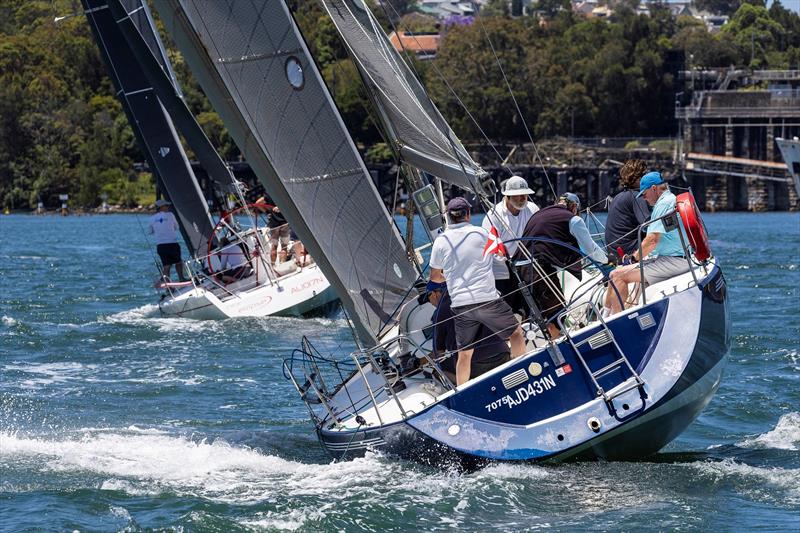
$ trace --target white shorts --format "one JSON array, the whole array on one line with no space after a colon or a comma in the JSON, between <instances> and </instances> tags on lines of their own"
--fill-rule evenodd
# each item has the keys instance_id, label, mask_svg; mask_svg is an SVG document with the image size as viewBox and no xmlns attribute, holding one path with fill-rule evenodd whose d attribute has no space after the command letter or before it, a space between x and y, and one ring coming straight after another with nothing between
<instances>
[{"instance_id":1,"label":"white shorts","mask_svg":"<svg viewBox=\"0 0 800 533\"><path fill-rule=\"evenodd\" d=\"M644 275L646 283L650 285L669 279L687 272L691 269L686 258L682 257L662 256L651 258L647 258L641 263L644 267Z\"/></svg>"}]
</instances>

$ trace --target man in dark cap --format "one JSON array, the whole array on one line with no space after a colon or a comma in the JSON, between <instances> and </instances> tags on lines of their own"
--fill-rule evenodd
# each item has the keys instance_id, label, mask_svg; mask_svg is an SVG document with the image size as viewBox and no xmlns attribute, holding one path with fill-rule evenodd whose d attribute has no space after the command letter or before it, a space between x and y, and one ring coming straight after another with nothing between
<instances>
[{"instance_id":1,"label":"man in dark cap","mask_svg":"<svg viewBox=\"0 0 800 533\"><path fill-rule=\"evenodd\" d=\"M162 263L162 276L165 281L170 281L171 266L175 265L180 281L185 281L180 245L177 238L179 227L177 220L170 210L171 202L159 198L155 203L157 212L151 217L148 224L147 233L154 235L157 246L157 252Z\"/></svg>"},{"instance_id":2,"label":"man in dark cap","mask_svg":"<svg viewBox=\"0 0 800 533\"><path fill-rule=\"evenodd\" d=\"M542 238L547 240L533 241L524 241L524 244L536 262L536 266L532 265L521 268L520 273L523 280L531 286L532 295L544 318L549 320L557 315L564 307L562 290L557 275L558 269L564 269L580 280L582 276L582 256L578 249L598 263L607 263L607 257L602 248L593 240L585 223L577 214L580 209L580 200L577 195L567 192L561 196L556 204L543 208L532 216L523 233L523 237ZM560 335L560 328L552 321L548 323L549 334L554 338ZM570 246L567 247L552 241L558 241ZM525 259L518 253L517 259Z\"/></svg>"},{"instance_id":3,"label":"man in dark cap","mask_svg":"<svg viewBox=\"0 0 800 533\"><path fill-rule=\"evenodd\" d=\"M469 380L474 347L481 341L480 334L482 325L504 341L510 340L512 357L518 357L526 351L522 331L510 307L498 294L492 269L493 255L488 253L489 235L487 231L470 223L470 204L464 198L456 197L448 203L447 210L450 223L445 231L437 237L433 245L430 258L431 282L446 282L451 299L456 333L456 342L459 352L456 368L456 380L458 386Z\"/></svg>"}]
</instances>

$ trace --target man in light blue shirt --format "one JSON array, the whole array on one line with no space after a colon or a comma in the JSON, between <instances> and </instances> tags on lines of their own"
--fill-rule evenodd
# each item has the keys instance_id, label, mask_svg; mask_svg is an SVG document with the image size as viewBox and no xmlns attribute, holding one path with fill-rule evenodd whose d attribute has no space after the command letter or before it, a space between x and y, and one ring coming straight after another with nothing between
<instances>
[{"instance_id":1,"label":"man in light blue shirt","mask_svg":"<svg viewBox=\"0 0 800 533\"><path fill-rule=\"evenodd\" d=\"M611 274L605 302L605 315L611 315L621 311L628 298L628 284L642 280L640 269L636 263L642 259L645 282L648 286L668 279L689 271L689 264L685 256L678 231L683 231L682 227L667 230L662 220L658 219L676 210L676 196L671 193L659 172L650 172L641 178L639 196L643 196L649 205L654 206L650 219L655 221L647 227L647 235L642 242L641 249L626 257L633 263L614 270Z\"/></svg>"}]
</instances>

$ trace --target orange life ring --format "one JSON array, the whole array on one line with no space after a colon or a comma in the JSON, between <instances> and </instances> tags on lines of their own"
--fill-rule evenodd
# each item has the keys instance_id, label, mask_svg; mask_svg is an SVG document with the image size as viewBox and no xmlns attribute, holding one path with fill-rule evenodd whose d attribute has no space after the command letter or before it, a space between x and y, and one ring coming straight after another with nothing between
<instances>
[{"instance_id":1,"label":"orange life ring","mask_svg":"<svg viewBox=\"0 0 800 533\"><path fill-rule=\"evenodd\" d=\"M691 192L684 192L677 196L676 201L676 206L695 256L700 261L704 261L711 257L711 251L706 230L694 197Z\"/></svg>"}]
</instances>

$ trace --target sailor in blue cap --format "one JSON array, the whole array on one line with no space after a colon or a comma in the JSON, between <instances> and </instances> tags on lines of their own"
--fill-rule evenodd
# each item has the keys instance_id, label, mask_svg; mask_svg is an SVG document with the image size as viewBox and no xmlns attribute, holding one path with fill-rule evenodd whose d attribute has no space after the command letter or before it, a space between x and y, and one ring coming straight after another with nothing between
<instances>
[{"instance_id":1,"label":"sailor in blue cap","mask_svg":"<svg viewBox=\"0 0 800 533\"><path fill-rule=\"evenodd\" d=\"M687 261L677 228L666 230L663 220L657 220L676 210L676 196L669 189L660 172L653 171L646 174L641 178L638 196L643 197L653 209L650 218L653 222L647 226L647 234L642 242L641 249L625 257L633 263L616 269L611 273L610 280L616 291L610 286L606 293L604 314L610 315L620 312L628 303L628 284L641 281L642 269L647 286L665 280L689 271L690 266ZM641 260L643 269L637 264Z\"/></svg>"},{"instance_id":2,"label":"sailor in blue cap","mask_svg":"<svg viewBox=\"0 0 800 533\"><path fill-rule=\"evenodd\" d=\"M471 204L461 196L450 200L447 206L449 224L446 230L436 238L433 245L429 263L431 271L430 280L437 283L446 282L453 310L458 358L456 364L456 383L461 385L470 379L471 362L475 346L481 341L480 334L483 326L504 341L510 341L512 357L517 357L525 353L525 343L521 328L510 307L498 294L492 269L493 254L486 253L490 237L487 231L470 223Z\"/></svg>"}]
</instances>

